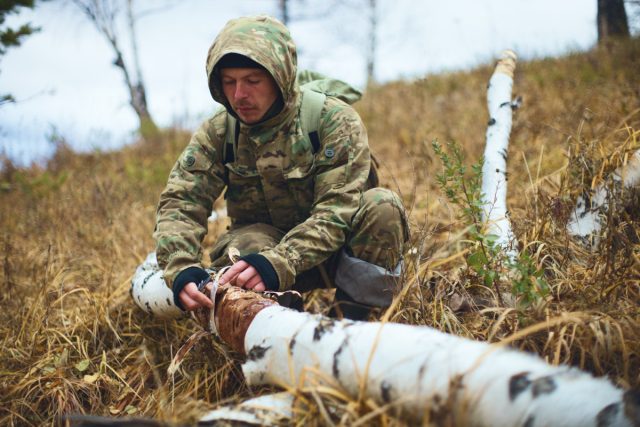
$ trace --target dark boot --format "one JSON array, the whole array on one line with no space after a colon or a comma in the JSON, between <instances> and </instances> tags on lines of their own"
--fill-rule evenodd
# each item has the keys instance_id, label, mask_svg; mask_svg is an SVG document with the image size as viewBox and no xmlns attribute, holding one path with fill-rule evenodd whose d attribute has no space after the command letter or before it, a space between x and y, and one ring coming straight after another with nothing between
<instances>
[{"instance_id":1,"label":"dark boot","mask_svg":"<svg viewBox=\"0 0 640 427\"><path fill-rule=\"evenodd\" d=\"M329 314L330 317L340 319L344 318L352 320L367 320L372 310L372 307L358 303L340 288L336 288L335 299Z\"/></svg>"}]
</instances>

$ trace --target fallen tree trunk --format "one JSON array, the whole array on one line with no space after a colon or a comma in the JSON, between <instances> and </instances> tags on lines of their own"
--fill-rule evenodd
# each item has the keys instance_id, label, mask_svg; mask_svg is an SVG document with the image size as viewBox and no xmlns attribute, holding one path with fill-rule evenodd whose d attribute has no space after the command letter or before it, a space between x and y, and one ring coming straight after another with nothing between
<instances>
[{"instance_id":1,"label":"fallen tree trunk","mask_svg":"<svg viewBox=\"0 0 640 427\"><path fill-rule=\"evenodd\" d=\"M512 123L512 105L511 98L512 94L513 76L516 64L516 55L513 51L505 50L497 64L488 86L487 93L487 104L490 117L487 128L482 175L483 218L487 225L488 234L497 235L496 244L504 249L509 259L514 259L517 255L517 241L513 233L508 215L508 211L506 203L507 185L507 159L509 139Z\"/></svg>"},{"instance_id":2,"label":"fallen tree trunk","mask_svg":"<svg viewBox=\"0 0 640 427\"><path fill-rule=\"evenodd\" d=\"M238 423L244 425L269 426L274 425L283 425L289 422L293 416L293 411L294 395L287 392L279 392L281 393L270 394L250 399L237 405L224 406L211 411L199 419L198 426L217 425L224 423Z\"/></svg>"},{"instance_id":3,"label":"fallen tree trunk","mask_svg":"<svg viewBox=\"0 0 640 427\"><path fill-rule=\"evenodd\" d=\"M379 406L386 406L397 416L416 422L437 421L444 416L452 425L503 426L525 425L529 427L553 425L574 426L626 426L635 427L640 425L640 393L618 389L608 381L566 366L551 366L535 356L506 348L449 335L428 327L375 322L338 321L322 316L299 312L279 306L273 301L253 292L227 285L217 288L213 316L220 338L236 351L248 357L242 369L249 385L270 384L293 390L307 389L323 385L341 390L354 399L373 399ZM147 294L157 290L148 286L151 279L132 293L136 302L153 300ZM148 257L146 269L139 268L141 278L153 271L153 260ZM278 406L270 409L282 414ZM270 414L269 407L261 407ZM233 409L242 411L242 405Z\"/></svg>"},{"instance_id":4,"label":"fallen tree trunk","mask_svg":"<svg viewBox=\"0 0 640 427\"><path fill-rule=\"evenodd\" d=\"M338 321L273 305L258 311L245 333L237 329L238 335L245 335L243 349L248 358L242 369L249 385L270 384L294 388L323 384L342 389L354 398L372 399L380 406L388 405L392 412L409 420L423 422L445 416L455 425L500 426L545 426L552 425L575 426L600 426L604 425L637 426L640 421L640 395L632 392L625 393L607 381L566 366L551 366L531 355L442 333L431 328L396 324ZM226 304L224 296L219 304Z\"/></svg>"},{"instance_id":5,"label":"fallen tree trunk","mask_svg":"<svg viewBox=\"0 0 640 427\"><path fill-rule=\"evenodd\" d=\"M584 196L580 196L577 200L576 206L571 216L567 225L567 230L570 235L581 240L586 244L596 248L599 241L599 235L605 220L611 197L617 197L612 193L611 189L627 189L640 185L640 149L631 155L627 163L613 172L609 179L597 186L595 190Z\"/></svg>"}]
</instances>

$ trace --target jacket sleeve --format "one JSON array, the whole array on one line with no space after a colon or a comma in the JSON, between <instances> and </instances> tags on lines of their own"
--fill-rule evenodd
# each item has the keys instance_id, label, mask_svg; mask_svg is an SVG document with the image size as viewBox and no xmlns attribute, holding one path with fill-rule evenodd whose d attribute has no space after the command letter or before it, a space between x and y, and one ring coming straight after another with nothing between
<instances>
[{"instance_id":1,"label":"jacket sleeve","mask_svg":"<svg viewBox=\"0 0 640 427\"><path fill-rule=\"evenodd\" d=\"M225 121L220 119L220 114L202 124L193 135L189 143L176 162L170 174L167 184L160 197L154 234L156 242L156 252L159 265L164 271L164 278L168 286L172 287L176 276L183 270L189 267L200 267L202 251L201 243L207 232L207 220L214 202L222 192L225 186L224 166L222 164L221 153L215 148L220 146L216 123L221 122L223 126Z\"/></svg>"},{"instance_id":2,"label":"jacket sleeve","mask_svg":"<svg viewBox=\"0 0 640 427\"><path fill-rule=\"evenodd\" d=\"M273 265L278 277L280 290L288 289L294 284L296 275L322 263L343 246L352 228L352 220L361 203L362 195L365 190L371 162L366 130L360 118L353 108L346 104L333 98L327 98L321 117L321 125L319 131L321 146L315 156L314 166L315 170L314 199L309 218L289 231L275 247L259 252Z\"/></svg>"}]
</instances>

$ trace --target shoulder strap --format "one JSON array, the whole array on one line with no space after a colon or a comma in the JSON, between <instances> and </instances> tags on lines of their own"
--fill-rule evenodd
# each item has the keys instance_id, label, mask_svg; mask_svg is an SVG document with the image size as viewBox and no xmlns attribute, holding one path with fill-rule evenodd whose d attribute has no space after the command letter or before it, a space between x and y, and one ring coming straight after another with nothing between
<instances>
[{"instance_id":1,"label":"shoulder strap","mask_svg":"<svg viewBox=\"0 0 640 427\"><path fill-rule=\"evenodd\" d=\"M303 89L302 94L301 117L301 125L303 134L308 136L312 146L314 155L320 149L320 141L318 131L320 124L321 113L326 99L326 95L309 89Z\"/></svg>"},{"instance_id":2,"label":"shoulder strap","mask_svg":"<svg viewBox=\"0 0 640 427\"><path fill-rule=\"evenodd\" d=\"M301 125L304 136L307 135L312 145L314 154L320 149L320 141L318 131L320 124L321 113L326 99L326 95L309 89L302 90ZM232 163L235 159L235 152L240 128L238 120L230 114L227 114L226 124L225 139L223 150L223 164Z\"/></svg>"},{"instance_id":3,"label":"shoulder strap","mask_svg":"<svg viewBox=\"0 0 640 427\"><path fill-rule=\"evenodd\" d=\"M238 140L240 128L239 123L232 115L227 113L226 125L225 138L225 142L223 148L223 164L231 163L235 161L236 141Z\"/></svg>"}]
</instances>

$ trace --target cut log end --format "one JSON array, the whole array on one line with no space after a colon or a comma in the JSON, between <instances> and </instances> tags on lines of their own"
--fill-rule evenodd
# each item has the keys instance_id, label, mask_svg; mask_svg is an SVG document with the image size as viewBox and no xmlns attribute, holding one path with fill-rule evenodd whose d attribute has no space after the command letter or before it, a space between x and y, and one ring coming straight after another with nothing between
<instances>
[{"instance_id":1,"label":"cut log end","mask_svg":"<svg viewBox=\"0 0 640 427\"><path fill-rule=\"evenodd\" d=\"M516 66L517 56L515 52L511 50L505 50L501 53L501 57L496 64L495 73L501 73L513 78Z\"/></svg>"},{"instance_id":2,"label":"cut log end","mask_svg":"<svg viewBox=\"0 0 640 427\"><path fill-rule=\"evenodd\" d=\"M257 314L264 308L277 304L276 302L260 295L260 294L229 285L219 287L216 298L216 307L215 314L218 330L220 337L224 342L228 343L231 348L238 353L245 354L245 349L244 342L247 329Z\"/></svg>"}]
</instances>

